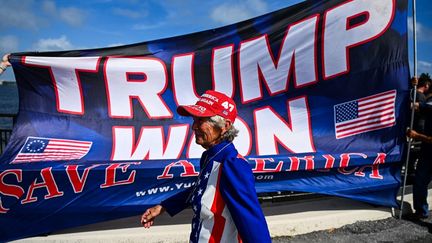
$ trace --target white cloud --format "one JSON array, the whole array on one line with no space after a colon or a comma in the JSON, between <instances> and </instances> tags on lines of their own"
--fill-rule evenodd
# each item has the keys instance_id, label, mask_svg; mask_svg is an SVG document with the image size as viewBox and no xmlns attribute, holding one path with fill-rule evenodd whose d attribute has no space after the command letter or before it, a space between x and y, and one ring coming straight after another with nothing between
<instances>
[{"instance_id":1,"label":"white cloud","mask_svg":"<svg viewBox=\"0 0 432 243\"><path fill-rule=\"evenodd\" d=\"M160 23L150 24L143 23L141 24L137 24L133 25L132 29L135 30L148 30L152 29L159 28L165 24L161 22Z\"/></svg>"},{"instance_id":2,"label":"white cloud","mask_svg":"<svg viewBox=\"0 0 432 243\"><path fill-rule=\"evenodd\" d=\"M59 12L59 16L63 21L72 26L80 26L84 22L85 16L84 12L83 12L77 8L71 7L67 8L60 8Z\"/></svg>"},{"instance_id":3,"label":"white cloud","mask_svg":"<svg viewBox=\"0 0 432 243\"><path fill-rule=\"evenodd\" d=\"M417 21L416 24L416 32L417 40L423 42L432 41L432 29L425 26ZM413 19L414 18L410 17L408 19L408 28L411 36L412 36L413 28Z\"/></svg>"},{"instance_id":4,"label":"white cloud","mask_svg":"<svg viewBox=\"0 0 432 243\"><path fill-rule=\"evenodd\" d=\"M23 0L21 1L2 1L0 5L0 29L11 28L19 28L26 29L35 30L39 29L39 27L43 22L43 20L34 14L34 10L32 9L34 1L32 0Z\"/></svg>"},{"instance_id":5,"label":"white cloud","mask_svg":"<svg viewBox=\"0 0 432 243\"><path fill-rule=\"evenodd\" d=\"M7 36L0 37L0 53L8 53L15 52L19 50L19 39L15 36L11 35L7 35Z\"/></svg>"},{"instance_id":6,"label":"white cloud","mask_svg":"<svg viewBox=\"0 0 432 243\"><path fill-rule=\"evenodd\" d=\"M249 0L236 4L229 4L225 3L214 8L210 15L213 20L220 23L225 24L229 24L237 22L251 18L261 14L267 11L267 4L261 0Z\"/></svg>"},{"instance_id":7,"label":"white cloud","mask_svg":"<svg viewBox=\"0 0 432 243\"><path fill-rule=\"evenodd\" d=\"M426 68L432 68L432 63L424 61L420 61L420 59L418 62L419 66Z\"/></svg>"},{"instance_id":8,"label":"white cloud","mask_svg":"<svg viewBox=\"0 0 432 243\"><path fill-rule=\"evenodd\" d=\"M42 8L44 12L52 15L56 15L58 13L56 13L57 11L56 6L54 1L49 0L45 0L42 4Z\"/></svg>"},{"instance_id":9,"label":"white cloud","mask_svg":"<svg viewBox=\"0 0 432 243\"><path fill-rule=\"evenodd\" d=\"M133 10L121 8L114 8L113 11L114 14L125 17L135 19L141 18L147 16L148 14L147 10Z\"/></svg>"},{"instance_id":10,"label":"white cloud","mask_svg":"<svg viewBox=\"0 0 432 243\"><path fill-rule=\"evenodd\" d=\"M124 43L113 43L106 46L109 47L115 47L127 45Z\"/></svg>"},{"instance_id":11,"label":"white cloud","mask_svg":"<svg viewBox=\"0 0 432 243\"><path fill-rule=\"evenodd\" d=\"M86 17L86 13L83 11L79 9L74 7L60 8L57 7L55 2L51 0L46 0L42 2L42 9L44 12L52 17L57 18L69 25L74 26L81 26L83 23Z\"/></svg>"},{"instance_id":12,"label":"white cloud","mask_svg":"<svg viewBox=\"0 0 432 243\"><path fill-rule=\"evenodd\" d=\"M247 4L249 5L252 10L254 10L255 13L263 13L268 11L267 3L260 0L249 0Z\"/></svg>"},{"instance_id":13,"label":"white cloud","mask_svg":"<svg viewBox=\"0 0 432 243\"><path fill-rule=\"evenodd\" d=\"M16 1L10 0L12 1L1 1L0 8L0 29L13 28L36 30L38 30L46 26L51 22L56 21L59 19L64 22L72 26L78 26L82 25L85 19L86 15L84 11L74 7L62 8L58 8L55 1L49 0L40 1L32 0L24 0Z\"/></svg>"},{"instance_id":14,"label":"white cloud","mask_svg":"<svg viewBox=\"0 0 432 243\"><path fill-rule=\"evenodd\" d=\"M36 43L33 46L33 47L35 51L56 51L69 50L74 48L73 46L67 38L66 36L62 35L60 38L54 39L53 38L41 39Z\"/></svg>"},{"instance_id":15,"label":"white cloud","mask_svg":"<svg viewBox=\"0 0 432 243\"><path fill-rule=\"evenodd\" d=\"M427 61L419 60L417 62L417 75L421 75L423 73L428 73L432 75L432 63ZM409 60L409 64L411 75L414 75L414 64L413 60Z\"/></svg>"},{"instance_id":16,"label":"white cloud","mask_svg":"<svg viewBox=\"0 0 432 243\"><path fill-rule=\"evenodd\" d=\"M248 19L248 18L251 14L246 10L244 6L232 6L228 4L224 4L217 7L213 10L211 14L211 18L217 22L224 24L229 24L241 21L242 20Z\"/></svg>"},{"instance_id":17,"label":"white cloud","mask_svg":"<svg viewBox=\"0 0 432 243\"><path fill-rule=\"evenodd\" d=\"M418 63L418 72L419 74L423 73L427 73L432 74L432 64L431 62L423 61L419 60Z\"/></svg>"}]
</instances>

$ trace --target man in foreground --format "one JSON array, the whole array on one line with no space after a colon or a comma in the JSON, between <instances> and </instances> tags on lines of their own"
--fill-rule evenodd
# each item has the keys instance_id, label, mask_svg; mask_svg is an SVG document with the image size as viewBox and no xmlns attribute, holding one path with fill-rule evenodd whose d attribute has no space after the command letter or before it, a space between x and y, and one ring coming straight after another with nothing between
<instances>
[{"instance_id":1,"label":"man in foreground","mask_svg":"<svg viewBox=\"0 0 432 243\"><path fill-rule=\"evenodd\" d=\"M191 116L194 120L192 128L195 134L195 142L206 149L200 160L200 171L195 186L164 201L160 204L146 210L142 216L141 222L145 228L149 228L153 223L156 217L166 211L172 216L191 205L194 212L190 237L190 242L271 242L270 236L266 222L258 201L254 185L254 177L248 162L239 155L232 142L237 135L238 131L233 125L237 115L237 111L234 101L225 95L215 91L207 91L200 98L195 105L179 106L177 112L183 116Z\"/></svg>"}]
</instances>

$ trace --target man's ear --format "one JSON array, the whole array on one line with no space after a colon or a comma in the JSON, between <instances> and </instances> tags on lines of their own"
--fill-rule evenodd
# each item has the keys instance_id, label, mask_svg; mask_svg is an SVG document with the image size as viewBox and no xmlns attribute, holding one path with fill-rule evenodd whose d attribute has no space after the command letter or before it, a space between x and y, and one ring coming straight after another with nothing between
<instances>
[{"instance_id":1,"label":"man's ear","mask_svg":"<svg viewBox=\"0 0 432 243\"><path fill-rule=\"evenodd\" d=\"M222 134L223 134L227 131L229 130L232 125L232 122L230 120L226 119L225 121L225 125L223 129Z\"/></svg>"}]
</instances>

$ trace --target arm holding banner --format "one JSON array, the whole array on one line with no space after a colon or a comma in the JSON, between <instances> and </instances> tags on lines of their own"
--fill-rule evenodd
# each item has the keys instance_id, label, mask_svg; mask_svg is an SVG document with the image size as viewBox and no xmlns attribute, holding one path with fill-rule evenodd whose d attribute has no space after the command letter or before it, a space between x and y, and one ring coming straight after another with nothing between
<instances>
[{"instance_id":1,"label":"arm holding banner","mask_svg":"<svg viewBox=\"0 0 432 243\"><path fill-rule=\"evenodd\" d=\"M5 70L6 72L7 67L11 66L11 62L10 64L9 59L10 54L5 54L2 59L1 63L0 64L0 76Z\"/></svg>"},{"instance_id":2,"label":"arm holding banner","mask_svg":"<svg viewBox=\"0 0 432 243\"><path fill-rule=\"evenodd\" d=\"M427 143L432 143L432 136L428 136L424 134L417 132L414 130L409 129L407 132L407 136L410 138L411 138Z\"/></svg>"}]
</instances>

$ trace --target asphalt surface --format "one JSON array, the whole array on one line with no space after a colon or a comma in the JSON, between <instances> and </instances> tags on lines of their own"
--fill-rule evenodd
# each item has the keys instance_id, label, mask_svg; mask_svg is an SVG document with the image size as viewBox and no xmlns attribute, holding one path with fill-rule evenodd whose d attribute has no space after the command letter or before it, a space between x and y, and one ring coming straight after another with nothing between
<instances>
[{"instance_id":1,"label":"asphalt surface","mask_svg":"<svg viewBox=\"0 0 432 243\"><path fill-rule=\"evenodd\" d=\"M411 187L407 187L406 196L404 200L404 218L400 220L392 215L398 216L399 209L376 206L352 200L336 197L309 195L297 200L285 201L284 197L280 198L274 197L270 200L264 200L262 207L275 243L292 242L318 243L325 242L373 242L432 242L432 218L421 220L412 218L412 200ZM187 209L172 218L165 214L159 217L156 225L149 229L144 230L139 223L139 216L130 217L91 225L87 225L52 233L46 236L33 237L19 240L15 243L122 243L147 242L168 243L187 242L190 231L190 220L193 210ZM432 189L429 189L428 201L432 202Z\"/></svg>"},{"instance_id":2,"label":"asphalt surface","mask_svg":"<svg viewBox=\"0 0 432 243\"><path fill-rule=\"evenodd\" d=\"M373 221L364 221L346 225L340 228L313 232L301 235L278 237L273 238L273 243L283 243L288 242L293 243L328 242L341 243L345 242L349 243L356 242L378 243L386 242L413 243L432 242L432 218L421 220L406 216L405 219L391 218Z\"/></svg>"}]
</instances>

